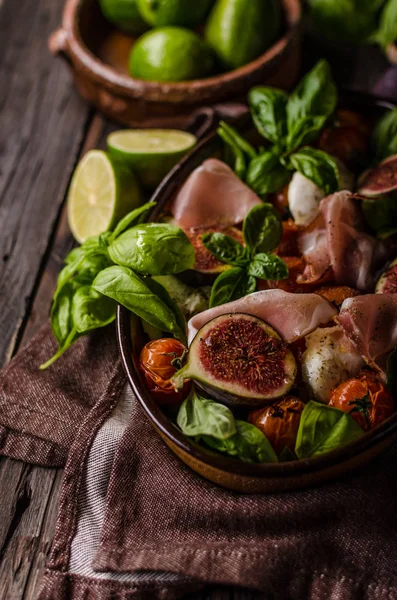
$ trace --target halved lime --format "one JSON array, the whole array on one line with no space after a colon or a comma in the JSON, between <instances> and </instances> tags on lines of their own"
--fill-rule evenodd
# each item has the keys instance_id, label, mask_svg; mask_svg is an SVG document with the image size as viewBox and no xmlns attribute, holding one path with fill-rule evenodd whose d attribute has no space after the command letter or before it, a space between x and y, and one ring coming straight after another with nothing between
<instances>
[{"instance_id":1,"label":"halved lime","mask_svg":"<svg viewBox=\"0 0 397 600\"><path fill-rule=\"evenodd\" d=\"M137 175L143 186L150 189L155 188L184 155L193 148L197 141L196 136L183 131L167 129L145 129L140 130L121 130L111 133L106 140L110 156L121 164L129 166Z\"/></svg>"},{"instance_id":2,"label":"halved lime","mask_svg":"<svg viewBox=\"0 0 397 600\"><path fill-rule=\"evenodd\" d=\"M74 237L80 244L90 237L98 235L110 229L127 213L140 205L141 201L140 189L134 174L126 167L111 160L107 153L97 150L92 150L85 155L78 165L73 176L67 198L67 212L69 225Z\"/></svg>"}]
</instances>

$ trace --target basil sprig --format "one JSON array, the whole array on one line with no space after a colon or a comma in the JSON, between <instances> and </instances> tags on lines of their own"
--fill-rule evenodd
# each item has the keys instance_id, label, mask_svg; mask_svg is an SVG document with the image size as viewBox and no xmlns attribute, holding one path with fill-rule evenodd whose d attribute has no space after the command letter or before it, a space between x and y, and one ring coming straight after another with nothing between
<instances>
[{"instance_id":1,"label":"basil sprig","mask_svg":"<svg viewBox=\"0 0 397 600\"><path fill-rule=\"evenodd\" d=\"M364 434L364 431L350 415L340 410L311 400L305 407L302 413L296 442L295 451L298 458L308 458L322 454L333 450L343 445L356 440Z\"/></svg>"},{"instance_id":2,"label":"basil sprig","mask_svg":"<svg viewBox=\"0 0 397 600\"><path fill-rule=\"evenodd\" d=\"M118 302L155 327L172 334L179 339L186 341L185 320L179 308L162 285L148 277L143 279L142 275L168 275L182 271L194 265L194 249L182 230L168 224L141 224L155 204L150 202L125 216L112 232L106 232L97 237L91 238L70 252L65 261L65 266L59 275L51 309L51 327L58 344L58 350L52 358L39 368L45 369L58 359L79 337L95 329L104 327L114 321Z\"/></svg>"},{"instance_id":3,"label":"basil sprig","mask_svg":"<svg viewBox=\"0 0 397 600\"><path fill-rule=\"evenodd\" d=\"M334 159L328 154L305 146L316 140L322 129L335 110L337 103L337 90L332 78L329 65L325 60L321 60L301 81L296 88L289 96L283 91L266 86L254 87L249 93L249 105L254 124L260 135L269 143L267 147L255 151L250 144L245 148L246 141L229 125L221 123L218 133L233 152L235 172L258 194L263 197L267 194L280 190L291 179L291 172L296 170L312 181L328 194L337 190L339 186L339 178L338 167Z\"/></svg>"},{"instance_id":4,"label":"basil sprig","mask_svg":"<svg viewBox=\"0 0 397 600\"><path fill-rule=\"evenodd\" d=\"M219 440L224 440L234 435L237 431L235 420L233 415L229 408L213 400L200 396L194 388L192 390L180 407L177 418L177 423L185 436L192 437L209 436Z\"/></svg>"},{"instance_id":5,"label":"basil sprig","mask_svg":"<svg viewBox=\"0 0 397 600\"><path fill-rule=\"evenodd\" d=\"M282 259L272 253L280 243L283 229L279 214L271 204L263 203L252 208L245 218L243 225L243 235L245 246L229 236L221 233L210 233L202 235L202 241L205 247L221 261L234 267L221 273L215 281L212 287L210 299L210 308L238 299L256 291L257 287L257 279L276 280L288 278L288 268Z\"/></svg>"},{"instance_id":6,"label":"basil sprig","mask_svg":"<svg viewBox=\"0 0 397 600\"><path fill-rule=\"evenodd\" d=\"M326 195L330 194L339 188L339 172L338 167L334 159L326 153L320 150L307 146L301 148L290 156L289 160L293 168L315 183L319 187L323 190Z\"/></svg>"},{"instance_id":7,"label":"basil sprig","mask_svg":"<svg viewBox=\"0 0 397 600\"><path fill-rule=\"evenodd\" d=\"M238 458L244 461L253 463L278 462L278 458L266 436L255 426L243 421L236 420L229 408L215 401L203 397L193 388L190 394L180 407L177 418L177 424L185 435L203 443L208 447L222 454Z\"/></svg>"}]
</instances>

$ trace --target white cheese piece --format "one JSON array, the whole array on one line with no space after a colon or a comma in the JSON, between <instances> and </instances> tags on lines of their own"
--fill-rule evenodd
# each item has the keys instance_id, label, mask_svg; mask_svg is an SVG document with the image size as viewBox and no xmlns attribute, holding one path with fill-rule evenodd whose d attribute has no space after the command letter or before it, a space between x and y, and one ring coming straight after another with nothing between
<instances>
[{"instance_id":1,"label":"white cheese piece","mask_svg":"<svg viewBox=\"0 0 397 600\"><path fill-rule=\"evenodd\" d=\"M295 172L289 185L288 192L288 198L289 208L296 224L303 226L309 225L315 218L319 211L319 205L325 194L323 190L299 172ZM347 190L352 191L354 186L354 177L339 159L333 157L338 166L340 181L340 190Z\"/></svg>"},{"instance_id":2,"label":"white cheese piece","mask_svg":"<svg viewBox=\"0 0 397 600\"><path fill-rule=\"evenodd\" d=\"M305 338L307 348L302 357L302 376L304 381L311 389L316 399L321 402L328 403L331 393L339 384L356 375L364 365L365 361L356 351L339 326L327 328L318 328Z\"/></svg>"}]
</instances>

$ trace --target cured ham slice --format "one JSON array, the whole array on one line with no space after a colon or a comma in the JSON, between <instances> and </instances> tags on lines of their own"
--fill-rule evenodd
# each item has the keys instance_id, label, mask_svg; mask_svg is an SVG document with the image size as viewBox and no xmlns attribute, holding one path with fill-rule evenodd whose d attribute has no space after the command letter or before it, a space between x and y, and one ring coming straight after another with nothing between
<instances>
[{"instance_id":1,"label":"cured ham slice","mask_svg":"<svg viewBox=\"0 0 397 600\"><path fill-rule=\"evenodd\" d=\"M255 316L269 323L288 343L305 336L322 324L326 324L337 315L337 311L327 300L316 294L298 294L286 292L282 290L265 290L253 293L243 298L205 311L193 317L188 324L189 343L201 327L209 321L220 315L240 312Z\"/></svg>"},{"instance_id":2,"label":"cured ham slice","mask_svg":"<svg viewBox=\"0 0 397 600\"><path fill-rule=\"evenodd\" d=\"M302 232L299 241L299 247L308 264L302 276L302 281L309 282L315 282L323 277L327 269L331 266L335 282L339 285L346 285L364 291L373 287L375 271L387 261L387 250L384 244L365 232L365 226L359 206L350 192L342 190L323 199L320 204L320 214L311 225Z\"/></svg>"},{"instance_id":3,"label":"cured ham slice","mask_svg":"<svg viewBox=\"0 0 397 600\"><path fill-rule=\"evenodd\" d=\"M242 222L249 211L255 206L262 203L260 198L234 174L228 165L216 159L208 159L199 167L194 170L183 185L171 207L171 212L182 229L216 227L225 228Z\"/></svg>"},{"instance_id":4,"label":"cured ham slice","mask_svg":"<svg viewBox=\"0 0 397 600\"><path fill-rule=\"evenodd\" d=\"M367 363L381 371L385 370L387 354L397 346L397 294L369 294L348 299L343 302L337 321L344 331L345 335L350 339L358 351L365 359Z\"/></svg>"},{"instance_id":5,"label":"cured ham slice","mask_svg":"<svg viewBox=\"0 0 397 600\"><path fill-rule=\"evenodd\" d=\"M306 263L306 267L302 275L297 278L297 283L319 283L331 269L328 245L327 233L323 216L320 213L316 218L304 231L299 234L298 243L299 250L304 257Z\"/></svg>"},{"instance_id":6,"label":"cured ham slice","mask_svg":"<svg viewBox=\"0 0 397 600\"><path fill-rule=\"evenodd\" d=\"M304 382L308 384L317 400L328 403L331 393L339 384L356 375L365 364L364 360L348 337L344 333L343 329L338 326L326 328L318 328L306 337L306 350L302 356L302 377Z\"/></svg>"}]
</instances>

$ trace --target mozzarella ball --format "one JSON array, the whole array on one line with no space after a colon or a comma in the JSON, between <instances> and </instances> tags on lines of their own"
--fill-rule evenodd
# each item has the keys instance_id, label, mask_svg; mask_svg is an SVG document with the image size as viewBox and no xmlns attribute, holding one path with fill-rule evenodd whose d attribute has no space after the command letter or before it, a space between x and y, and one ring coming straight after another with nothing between
<instances>
[{"instance_id":1,"label":"mozzarella ball","mask_svg":"<svg viewBox=\"0 0 397 600\"><path fill-rule=\"evenodd\" d=\"M302 357L302 376L304 381L310 388L317 400L324 403L328 403L332 391L340 384L358 373L365 363L363 359L345 336L342 329L338 326L327 328L318 328L305 338L307 348Z\"/></svg>"}]
</instances>

